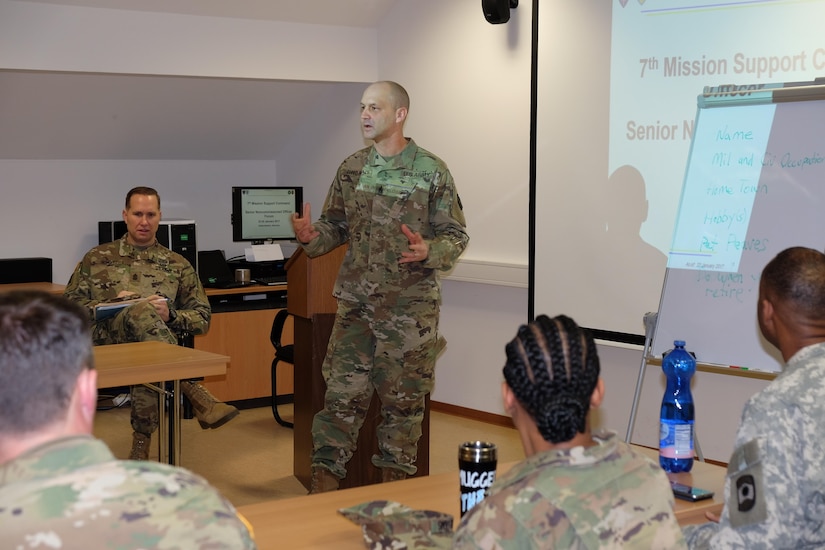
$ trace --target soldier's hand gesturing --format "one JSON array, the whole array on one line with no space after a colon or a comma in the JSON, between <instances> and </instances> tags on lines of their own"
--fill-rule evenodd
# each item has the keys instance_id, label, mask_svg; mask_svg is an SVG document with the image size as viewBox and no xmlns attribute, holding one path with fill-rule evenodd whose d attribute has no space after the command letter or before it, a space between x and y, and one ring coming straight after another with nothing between
<instances>
[{"instance_id":1,"label":"soldier's hand gesturing","mask_svg":"<svg viewBox=\"0 0 825 550\"><path fill-rule=\"evenodd\" d=\"M291 219L292 224L297 240L303 244L307 244L313 239L319 236L320 233L316 231L314 226L311 222L311 207L309 203L305 203L303 207L303 214L299 217L297 213L293 213Z\"/></svg>"},{"instance_id":2,"label":"soldier's hand gesturing","mask_svg":"<svg viewBox=\"0 0 825 550\"><path fill-rule=\"evenodd\" d=\"M427 260L429 248L427 243L423 238L420 233L411 231L406 224L401 224L401 230L407 238L409 242L409 251L402 252L402 257L399 261L399 263L406 263L423 261Z\"/></svg>"}]
</instances>

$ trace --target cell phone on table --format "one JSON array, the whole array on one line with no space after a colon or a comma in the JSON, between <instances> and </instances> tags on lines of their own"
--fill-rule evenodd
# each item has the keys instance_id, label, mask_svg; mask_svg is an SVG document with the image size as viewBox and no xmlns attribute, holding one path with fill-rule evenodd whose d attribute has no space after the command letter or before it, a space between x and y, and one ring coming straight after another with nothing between
<instances>
[{"instance_id":1,"label":"cell phone on table","mask_svg":"<svg viewBox=\"0 0 825 550\"><path fill-rule=\"evenodd\" d=\"M713 491L698 488L672 481L671 482L671 486L675 497L694 502L706 499L713 497L714 493Z\"/></svg>"}]
</instances>

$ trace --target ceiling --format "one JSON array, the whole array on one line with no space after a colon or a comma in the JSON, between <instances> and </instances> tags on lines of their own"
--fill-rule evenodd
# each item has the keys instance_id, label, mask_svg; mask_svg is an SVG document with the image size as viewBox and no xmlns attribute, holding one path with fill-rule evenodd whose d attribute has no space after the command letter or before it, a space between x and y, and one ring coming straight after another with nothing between
<instances>
[{"instance_id":1,"label":"ceiling","mask_svg":"<svg viewBox=\"0 0 825 550\"><path fill-rule=\"evenodd\" d=\"M165 12L178 14L268 20L296 23L360 27L371 28L377 26L397 0L17 0L28 2L138 11Z\"/></svg>"},{"instance_id":2,"label":"ceiling","mask_svg":"<svg viewBox=\"0 0 825 550\"><path fill-rule=\"evenodd\" d=\"M271 160L291 138L295 128L333 89L336 83L127 75L16 71L0 71L0 159L172 159ZM155 11L181 14L271 20L298 23L362 27L375 27L398 0L21 0L32 2L102 8Z\"/></svg>"}]
</instances>

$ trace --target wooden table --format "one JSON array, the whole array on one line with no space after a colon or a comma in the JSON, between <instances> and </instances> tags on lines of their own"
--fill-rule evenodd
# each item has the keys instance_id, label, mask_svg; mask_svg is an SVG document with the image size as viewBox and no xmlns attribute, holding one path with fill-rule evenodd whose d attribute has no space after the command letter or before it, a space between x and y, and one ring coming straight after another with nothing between
<instances>
[{"instance_id":1,"label":"wooden table","mask_svg":"<svg viewBox=\"0 0 825 550\"><path fill-rule=\"evenodd\" d=\"M38 290L57 295L62 295L66 287L66 285L52 283L50 282L27 282L25 283L12 283L0 284L0 292L7 292L19 290Z\"/></svg>"},{"instance_id":2,"label":"wooden table","mask_svg":"<svg viewBox=\"0 0 825 550\"><path fill-rule=\"evenodd\" d=\"M336 510L368 501L385 499L398 502L415 509L429 509L453 514L455 527L460 522L458 469L456 471L385 484L371 485L315 495L270 501L243 506L238 509L252 524L258 547L263 550L274 548L333 548L337 550L354 549L362 550L366 547L359 526L340 516ZM698 461L690 473L668 474L678 482L716 491L714 498L693 503L676 499L676 516L681 525L706 522L705 511L721 512L726 468ZM658 450L640 448L652 458L658 459ZM514 464L499 464L499 473L503 473Z\"/></svg>"},{"instance_id":3,"label":"wooden table","mask_svg":"<svg viewBox=\"0 0 825 550\"><path fill-rule=\"evenodd\" d=\"M223 401L260 400L259 405L270 398L272 392L271 367L274 350L270 340L270 336L274 318L282 306L274 304L276 295L286 295L287 285L256 285L227 289L205 289L212 308L212 315L209 330L204 334L195 335L194 348L230 356L231 360L226 375L206 378L202 383L214 396ZM280 395L294 394L292 365L282 363L277 370L277 390ZM291 317L285 326L282 344L293 344L293 323ZM251 300L264 296L268 298Z\"/></svg>"},{"instance_id":4,"label":"wooden table","mask_svg":"<svg viewBox=\"0 0 825 550\"><path fill-rule=\"evenodd\" d=\"M93 347L95 366L98 373L97 387L102 388L147 384L161 394L161 404L159 408L160 460L177 466L180 456L180 423L181 419L180 380L224 374L229 360L227 356L156 341L140 342L98 346ZM171 389L166 389L166 382L171 382Z\"/></svg>"},{"instance_id":5,"label":"wooden table","mask_svg":"<svg viewBox=\"0 0 825 550\"><path fill-rule=\"evenodd\" d=\"M195 349L231 357L229 367L216 376L208 376L201 384L220 400L227 401L267 398L271 395L271 362L274 351L270 342L270 332L274 318L279 308L253 308L228 311L213 311L208 332L194 336ZM253 285L228 289L206 288L205 292L211 303L223 297L239 297L286 291L288 285L284 283L276 285ZM64 294L66 285L47 282L18 283L0 284L0 293L18 290L38 290L57 295ZM279 368L277 374L277 387L281 395L294 394L293 368ZM288 345L293 342L293 320L289 319L281 342Z\"/></svg>"}]
</instances>

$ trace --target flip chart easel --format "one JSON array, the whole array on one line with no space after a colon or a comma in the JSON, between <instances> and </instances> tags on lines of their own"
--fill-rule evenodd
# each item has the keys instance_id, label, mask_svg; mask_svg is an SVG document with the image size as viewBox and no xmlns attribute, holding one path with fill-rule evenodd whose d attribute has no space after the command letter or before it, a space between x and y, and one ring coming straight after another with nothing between
<instances>
[{"instance_id":1,"label":"flip chart easel","mask_svg":"<svg viewBox=\"0 0 825 550\"><path fill-rule=\"evenodd\" d=\"M796 245L825 250L825 79L807 83L709 87L698 97L698 107L677 220L650 355L660 358L676 339L687 341L687 349L695 353L698 363L757 371L778 372L782 363L778 352L760 336L756 314L759 280L763 267L780 251Z\"/></svg>"},{"instance_id":2,"label":"flip chart easel","mask_svg":"<svg viewBox=\"0 0 825 550\"><path fill-rule=\"evenodd\" d=\"M782 367L779 352L762 338L756 316L759 279L763 268L778 252L796 245L825 250L825 78L813 82L709 87L700 95L673 242L658 312L645 314L645 343L625 440L630 442L647 363L660 364L662 354L672 348L674 340L684 340L697 359L697 370L771 379ZM694 443L699 457L703 459L697 436Z\"/></svg>"}]
</instances>

